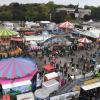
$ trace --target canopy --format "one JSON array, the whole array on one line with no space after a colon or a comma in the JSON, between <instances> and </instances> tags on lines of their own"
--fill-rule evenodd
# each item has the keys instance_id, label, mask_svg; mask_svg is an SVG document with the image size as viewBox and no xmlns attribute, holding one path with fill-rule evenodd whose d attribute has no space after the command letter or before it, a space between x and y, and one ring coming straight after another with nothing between
<instances>
[{"instance_id":1,"label":"canopy","mask_svg":"<svg viewBox=\"0 0 100 100\"><path fill-rule=\"evenodd\" d=\"M12 37L11 40L13 41L22 42L23 40L23 38L19 37Z\"/></svg>"},{"instance_id":2,"label":"canopy","mask_svg":"<svg viewBox=\"0 0 100 100\"><path fill-rule=\"evenodd\" d=\"M17 32L13 31L9 29L2 29L4 28L0 29L0 37L8 37L17 35Z\"/></svg>"},{"instance_id":3,"label":"canopy","mask_svg":"<svg viewBox=\"0 0 100 100\"><path fill-rule=\"evenodd\" d=\"M70 45L72 43L70 41L63 37L54 37L47 39L44 43L44 45L54 44L55 43L62 44L63 43L67 45Z\"/></svg>"},{"instance_id":4,"label":"canopy","mask_svg":"<svg viewBox=\"0 0 100 100\"><path fill-rule=\"evenodd\" d=\"M44 66L44 70L48 71L49 72L53 71L54 69L54 67L50 64L48 64Z\"/></svg>"},{"instance_id":5,"label":"canopy","mask_svg":"<svg viewBox=\"0 0 100 100\"><path fill-rule=\"evenodd\" d=\"M89 90L94 89L100 87L100 82L95 82L97 83L94 83L87 85L82 86L81 88L86 91Z\"/></svg>"},{"instance_id":6,"label":"canopy","mask_svg":"<svg viewBox=\"0 0 100 100\"><path fill-rule=\"evenodd\" d=\"M71 23L67 21L65 22L60 24L59 27L59 28L68 29L73 29L74 27L75 26Z\"/></svg>"},{"instance_id":7,"label":"canopy","mask_svg":"<svg viewBox=\"0 0 100 100\"><path fill-rule=\"evenodd\" d=\"M37 46L37 45L36 41L30 41L30 45L33 46Z\"/></svg>"},{"instance_id":8,"label":"canopy","mask_svg":"<svg viewBox=\"0 0 100 100\"><path fill-rule=\"evenodd\" d=\"M33 75L37 72L34 73L34 70L38 69L37 68L36 62L31 60L30 58L24 58L20 57L16 58L12 57L13 58L4 59L0 61L0 78L2 79L6 79L10 80L26 77L28 75Z\"/></svg>"},{"instance_id":9,"label":"canopy","mask_svg":"<svg viewBox=\"0 0 100 100\"><path fill-rule=\"evenodd\" d=\"M82 38L78 40L79 42L84 43L91 43L92 41L86 38Z\"/></svg>"},{"instance_id":10,"label":"canopy","mask_svg":"<svg viewBox=\"0 0 100 100\"><path fill-rule=\"evenodd\" d=\"M94 38L100 38L100 30L94 29L91 30L82 32L79 33L85 36L91 37Z\"/></svg>"},{"instance_id":11,"label":"canopy","mask_svg":"<svg viewBox=\"0 0 100 100\"><path fill-rule=\"evenodd\" d=\"M27 41L44 41L51 37L51 35L46 36L48 35L44 36L46 35L39 35L37 36L24 36L26 42Z\"/></svg>"}]
</instances>

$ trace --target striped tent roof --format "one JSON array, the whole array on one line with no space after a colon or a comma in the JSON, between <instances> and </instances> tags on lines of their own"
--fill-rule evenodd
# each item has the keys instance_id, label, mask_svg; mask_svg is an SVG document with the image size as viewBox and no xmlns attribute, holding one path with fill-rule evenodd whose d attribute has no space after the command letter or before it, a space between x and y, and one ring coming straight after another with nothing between
<instances>
[{"instance_id":1,"label":"striped tent roof","mask_svg":"<svg viewBox=\"0 0 100 100\"><path fill-rule=\"evenodd\" d=\"M13 31L9 29L1 28L0 31L0 37L8 37L17 35L17 32Z\"/></svg>"}]
</instances>

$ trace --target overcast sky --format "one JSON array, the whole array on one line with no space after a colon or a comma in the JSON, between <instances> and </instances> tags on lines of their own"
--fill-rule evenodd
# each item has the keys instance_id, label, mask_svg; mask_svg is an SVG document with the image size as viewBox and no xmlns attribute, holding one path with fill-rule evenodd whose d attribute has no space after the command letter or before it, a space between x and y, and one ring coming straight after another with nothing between
<instances>
[{"instance_id":1,"label":"overcast sky","mask_svg":"<svg viewBox=\"0 0 100 100\"><path fill-rule=\"evenodd\" d=\"M9 5L8 4L13 2L26 3L47 3L49 1L53 1L57 4L65 4L63 5L74 4L75 5L79 3L80 7L84 7L84 5L89 5L96 6L100 6L100 0L0 0L0 4L2 5L5 4Z\"/></svg>"}]
</instances>

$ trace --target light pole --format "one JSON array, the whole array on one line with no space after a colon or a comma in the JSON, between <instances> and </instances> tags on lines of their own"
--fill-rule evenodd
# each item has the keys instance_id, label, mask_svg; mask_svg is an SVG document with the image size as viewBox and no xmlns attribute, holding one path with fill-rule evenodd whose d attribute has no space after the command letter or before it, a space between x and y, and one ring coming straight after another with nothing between
<instances>
[{"instance_id":1,"label":"light pole","mask_svg":"<svg viewBox=\"0 0 100 100\"><path fill-rule=\"evenodd\" d=\"M50 22L52 18L52 14L51 13L49 14L50 20Z\"/></svg>"},{"instance_id":2,"label":"light pole","mask_svg":"<svg viewBox=\"0 0 100 100\"><path fill-rule=\"evenodd\" d=\"M77 5L74 12L75 16L75 17L77 20L78 22L79 18L79 14L78 5Z\"/></svg>"}]
</instances>

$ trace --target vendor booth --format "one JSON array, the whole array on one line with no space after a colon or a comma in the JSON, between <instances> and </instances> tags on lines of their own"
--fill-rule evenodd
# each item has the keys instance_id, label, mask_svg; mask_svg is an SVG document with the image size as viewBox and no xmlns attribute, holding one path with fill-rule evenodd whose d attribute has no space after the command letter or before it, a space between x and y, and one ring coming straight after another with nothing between
<instances>
[{"instance_id":1,"label":"vendor booth","mask_svg":"<svg viewBox=\"0 0 100 100\"><path fill-rule=\"evenodd\" d=\"M99 96L97 97L100 98L100 82L95 82L93 83L89 83L91 84L81 86L80 96L79 100L92 100L92 96L93 97ZM95 94L95 95L94 96L94 94Z\"/></svg>"},{"instance_id":2,"label":"vendor booth","mask_svg":"<svg viewBox=\"0 0 100 100\"><path fill-rule=\"evenodd\" d=\"M47 90L51 93L58 90L60 85L58 81L54 79L47 81L43 83L42 84L42 88L43 88Z\"/></svg>"},{"instance_id":3,"label":"vendor booth","mask_svg":"<svg viewBox=\"0 0 100 100\"><path fill-rule=\"evenodd\" d=\"M7 93L11 94L15 95L13 94L17 94L25 92L31 91L31 86L32 84L30 80L25 80L27 81L16 82L9 84L3 84L2 87L5 95Z\"/></svg>"},{"instance_id":4,"label":"vendor booth","mask_svg":"<svg viewBox=\"0 0 100 100\"><path fill-rule=\"evenodd\" d=\"M47 81L53 79L59 80L59 76L58 73L54 72L47 74L44 76L44 80Z\"/></svg>"}]
</instances>

